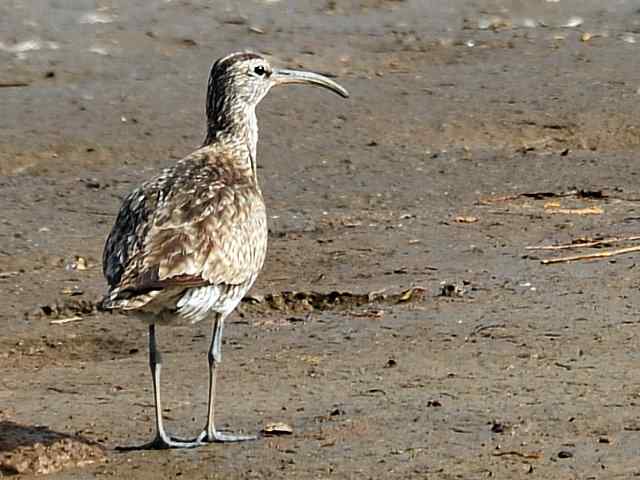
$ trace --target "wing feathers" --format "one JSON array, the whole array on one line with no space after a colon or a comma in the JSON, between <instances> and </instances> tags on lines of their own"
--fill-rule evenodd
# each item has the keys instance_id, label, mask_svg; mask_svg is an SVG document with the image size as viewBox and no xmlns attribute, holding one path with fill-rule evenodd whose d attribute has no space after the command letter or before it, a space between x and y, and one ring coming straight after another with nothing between
<instances>
[{"instance_id":1,"label":"wing feathers","mask_svg":"<svg viewBox=\"0 0 640 480\"><path fill-rule=\"evenodd\" d=\"M186 158L154 180L145 184L126 199L105 247L105 272L111 288L109 298L114 299L143 295L153 291L221 284L240 284L247 281L259 271L264 260L267 233L266 214L261 193L251 172L244 175L223 156L194 156ZM158 296L149 296L150 302Z\"/></svg>"}]
</instances>

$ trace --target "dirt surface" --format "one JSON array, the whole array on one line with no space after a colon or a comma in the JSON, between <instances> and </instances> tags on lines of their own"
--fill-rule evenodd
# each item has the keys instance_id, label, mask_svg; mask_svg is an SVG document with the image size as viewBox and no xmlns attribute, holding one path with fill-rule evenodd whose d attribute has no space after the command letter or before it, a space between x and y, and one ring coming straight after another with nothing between
<instances>
[{"instance_id":1,"label":"dirt surface","mask_svg":"<svg viewBox=\"0 0 640 480\"><path fill-rule=\"evenodd\" d=\"M12 0L0 3L0 326L0 456L23 455L21 471L4 462L0 476L37 470L35 460L59 449L70 459L47 478L225 478L630 479L640 474L640 335L637 255L630 253L601 260L543 265L541 259L635 245L632 241L600 245L601 249L527 250L527 246L640 234L640 189L638 185L640 12L638 2L617 0L501 1L379 0L287 1L127 0L35 2ZM226 328L217 404L220 427L255 432L272 422L285 422L294 432L239 445L214 445L193 450L119 453L114 448L142 443L152 436L153 414L144 325L124 317L95 313L93 302L106 290L100 267L101 249L123 196L137 184L198 146L203 137L203 107L208 66L219 56L247 47L263 52L279 65L332 73L353 95L347 102L318 89L295 87L274 90L260 107L259 172L270 215L270 248L266 266L251 294ZM206 412L208 324L160 329L159 343L165 354L163 393L169 430L187 436L199 432Z\"/></svg>"}]
</instances>

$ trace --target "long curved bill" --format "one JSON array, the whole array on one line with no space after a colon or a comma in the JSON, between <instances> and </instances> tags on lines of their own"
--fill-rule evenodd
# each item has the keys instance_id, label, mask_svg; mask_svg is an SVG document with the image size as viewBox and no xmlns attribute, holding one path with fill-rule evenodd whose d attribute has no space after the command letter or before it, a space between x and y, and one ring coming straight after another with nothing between
<instances>
[{"instance_id":1,"label":"long curved bill","mask_svg":"<svg viewBox=\"0 0 640 480\"><path fill-rule=\"evenodd\" d=\"M308 84L326 88L343 97L346 98L350 95L347 90L335 82L324 76L312 72L284 69L274 69L271 78L275 85L284 84L292 84L296 83L301 84Z\"/></svg>"}]
</instances>

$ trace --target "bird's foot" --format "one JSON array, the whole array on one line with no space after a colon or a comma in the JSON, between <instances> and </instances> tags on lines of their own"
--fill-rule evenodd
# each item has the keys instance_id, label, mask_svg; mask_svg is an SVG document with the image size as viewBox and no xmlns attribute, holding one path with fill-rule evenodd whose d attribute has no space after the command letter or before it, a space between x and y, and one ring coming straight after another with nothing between
<instances>
[{"instance_id":1,"label":"bird's foot","mask_svg":"<svg viewBox=\"0 0 640 480\"><path fill-rule=\"evenodd\" d=\"M220 431L214 429L210 431L206 429L197 437L198 438L194 441L204 443L223 443L240 442L257 440L259 436L255 435L241 435L228 433L224 433Z\"/></svg>"},{"instance_id":2,"label":"bird's foot","mask_svg":"<svg viewBox=\"0 0 640 480\"><path fill-rule=\"evenodd\" d=\"M170 437L158 435L153 441L144 444L136 446L116 447L116 450L121 451L157 450L168 449L191 448L195 448L206 444L198 439L194 440L186 440Z\"/></svg>"}]
</instances>

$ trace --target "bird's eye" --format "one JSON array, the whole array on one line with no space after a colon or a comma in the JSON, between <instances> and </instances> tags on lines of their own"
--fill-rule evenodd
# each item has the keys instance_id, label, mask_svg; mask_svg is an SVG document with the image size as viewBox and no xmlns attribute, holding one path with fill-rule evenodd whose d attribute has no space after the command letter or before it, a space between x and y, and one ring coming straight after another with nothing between
<instances>
[{"instance_id":1,"label":"bird's eye","mask_svg":"<svg viewBox=\"0 0 640 480\"><path fill-rule=\"evenodd\" d=\"M254 68L255 75L256 74L260 76L264 76L267 72L264 66L260 65L259 65Z\"/></svg>"}]
</instances>

